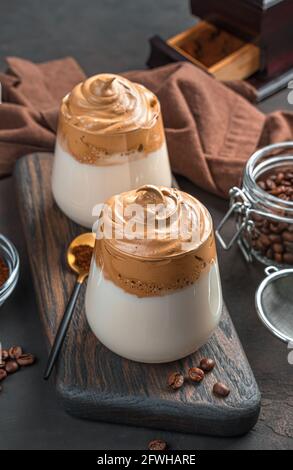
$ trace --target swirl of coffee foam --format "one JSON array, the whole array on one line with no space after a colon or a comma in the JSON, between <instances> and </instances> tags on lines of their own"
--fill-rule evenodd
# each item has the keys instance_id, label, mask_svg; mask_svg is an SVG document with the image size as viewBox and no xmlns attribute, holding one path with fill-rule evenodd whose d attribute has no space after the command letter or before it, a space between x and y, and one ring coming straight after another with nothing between
<instances>
[{"instance_id":1,"label":"swirl of coffee foam","mask_svg":"<svg viewBox=\"0 0 293 470\"><path fill-rule=\"evenodd\" d=\"M209 214L205 207L197 200L191 196L178 190L164 187L157 187L150 185L146 185L141 188L114 196L108 202L104 212L106 233L110 234L109 227L112 227L111 237L107 241L114 249L130 256L152 259L164 259L195 250L205 241L212 231L212 222Z\"/></svg>"},{"instance_id":2,"label":"swirl of coffee foam","mask_svg":"<svg viewBox=\"0 0 293 470\"><path fill-rule=\"evenodd\" d=\"M198 200L187 194L175 189L146 185L134 191L130 191L113 197L108 201L103 211L103 229L96 241L95 254L96 264L106 278L127 292L140 297L155 296L160 296L193 284L203 272L207 272L212 264L216 262L216 250L211 218L207 210ZM136 230L135 236L131 238L127 229L135 226ZM180 221L183 232L177 229ZM162 208L158 211L154 210L157 205ZM137 212L133 213L133 208L139 208Z\"/></svg>"},{"instance_id":3,"label":"swirl of coffee foam","mask_svg":"<svg viewBox=\"0 0 293 470\"><path fill-rule=\"evenodd\" d=\"M132 131L138 129L148 129L153 126L160 112L160 106L158 101L154 94L141 85L131 82L125 78L117 75L109 74L100 74L92 77L77 85L72 92L63 99L62 110L66 120L76 127L80 128L88 132L107 134L111 134Z\"/></svg>"},{"instance_id":4,"label":"swirl of coffee foam","mask_svg":"<svg viewBox=\"0 0 293 470\"><path fill-rule=\"evenodd\" d=\"M80 163L102 166L121 164L147 157L152 152L159 150L165 143L165 137L159 101L154 94L142 86L117 75L107 74L101 74L90 78L79 84L64 98L60 109L57 139L60 146Z\"/></svg>"}]
</instances>

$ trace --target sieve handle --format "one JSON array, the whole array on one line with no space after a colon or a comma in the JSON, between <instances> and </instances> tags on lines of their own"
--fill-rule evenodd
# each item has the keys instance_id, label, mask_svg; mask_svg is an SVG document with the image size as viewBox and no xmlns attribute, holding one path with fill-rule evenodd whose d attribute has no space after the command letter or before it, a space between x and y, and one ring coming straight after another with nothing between
<instances>
[{"instance_id":1,"label":"sieve handle","mask_svg":"<svg viewBox=\"0 0 293 470\"><path fill-rule=\"evenodd\" d=\"M269 266L264 269L266 270L264 270L266 275L269 276L274 273L279 271L279 269L277 267L273 266Z\"/></svg>"}]
</instances>

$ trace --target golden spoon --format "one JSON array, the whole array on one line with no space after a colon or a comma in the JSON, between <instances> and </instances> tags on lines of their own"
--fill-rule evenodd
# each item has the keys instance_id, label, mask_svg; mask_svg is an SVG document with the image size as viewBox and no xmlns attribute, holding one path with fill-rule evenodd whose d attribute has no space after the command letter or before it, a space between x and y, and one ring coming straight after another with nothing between
<instances>
[{"instance_id":1,"label":"golden spoon","mask_svg":"<svg viewBox=\"0 0 293 470\"><path fill-rule=\"evenodd\" d=\"M89 265L86 263L79 263L76 254L77 247L88 246L94 249L95 239L95 235L92 233L85 233L80 235L73 240L69 246L67 252L67 265L78 275L75 286L72 293L57 332L48 360L46 369L44 375L44 379L48 379L51 373L60 351L69 326L77 299L82 285L89 273Z\"/></svg>"}]
</instances>

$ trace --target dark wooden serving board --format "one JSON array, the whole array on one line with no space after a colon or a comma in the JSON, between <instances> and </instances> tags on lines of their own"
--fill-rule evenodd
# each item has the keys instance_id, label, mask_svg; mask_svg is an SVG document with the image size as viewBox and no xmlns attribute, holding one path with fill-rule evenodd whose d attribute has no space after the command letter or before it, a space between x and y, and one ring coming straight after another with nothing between
<instances>
[{"instance_id":1,"label":"dark wooden serving board","mask_svg":"<svg viewBox=\"0 0 293 470\"><path fill-rule=\"evenodd\" d=\"M178 431L227 436L239 435L248 431L257 421L260 405L260 393L226 308L224 309L220 325L208 343L196 353L176 363L154 365L140 364L123 359L108 350L97 340L88 327L84 312L84 289L81 295L58 362L56 376L56 387L65 409L71 414L83 418L130 424ZM67 219L53 202L51 192L51 178L52 156L48 154L35 154L22 158L17 164L15 173L19 205L41 318L49 347L52 343L58 326L75 281L74 275L68 271L65 262L66 249L70 241L85 230ZM202 356L215 358L217 366L200 385L188 384L177 392L170 391L166 386L166 379L169 373L177 370L186 371L189 367L198 365ZM219 399L212 394L213 384L219 380L224 382L232 389L227 399Z\"/></svg>"}]
</instances>

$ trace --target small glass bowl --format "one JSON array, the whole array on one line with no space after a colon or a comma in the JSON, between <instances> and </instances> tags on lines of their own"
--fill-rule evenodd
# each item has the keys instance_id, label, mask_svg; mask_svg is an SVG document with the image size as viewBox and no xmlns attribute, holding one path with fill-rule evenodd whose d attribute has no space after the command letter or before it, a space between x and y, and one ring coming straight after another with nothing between
<instances>
[{"instance_id":1,"label":"small glass bowl","mask_svg":"<svg viewBox=\"0 0 293 470\"><path fill-rule=\"evenodd\" d=\"M19 276L19 256L17 251L13 243L4 236L5 235L0 234L0 257L4 259L8 266L9 270L9 277L5 283L0 287L0 306L2 306L5 301L10 295L13 291L17 283Z\"/></svg>"}]
</instances>

